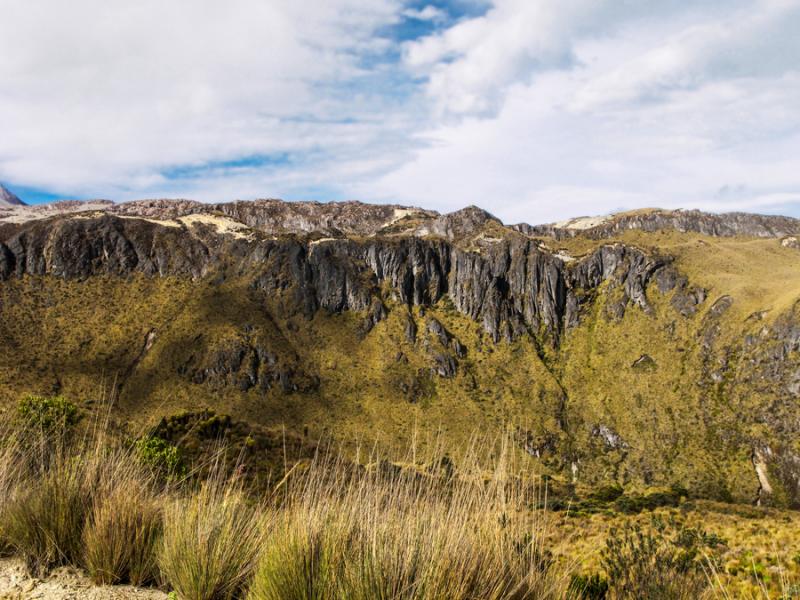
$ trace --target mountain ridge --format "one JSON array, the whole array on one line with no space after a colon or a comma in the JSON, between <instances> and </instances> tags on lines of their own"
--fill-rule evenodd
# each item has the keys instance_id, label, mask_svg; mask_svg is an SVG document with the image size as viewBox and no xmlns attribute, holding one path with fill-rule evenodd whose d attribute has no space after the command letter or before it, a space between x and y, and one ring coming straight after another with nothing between
<instances>
[{"instance_id":1,"label":"mountain ridge","mask_svg":"<svg viewBox=\"0 0 800 600\"><path fill-rule=\"evenodd\" d=\"M399 447L413 422L428 430L444 427L457 439L467 439L471 426L494 432L514 422L522 451L566 485L684 485L701 497L800 505L800 449L796 445L800 396L800 260L790 240L798 222L789 218L657 211L615 216L562 236L563 225L542 231L506 225L475 206L445 215L417 208L346 203L289 203L267 200L209 205L188 201L88 202L0 211L0 340L12 351L0 359L0 405L24 391L93 397L98 381L112 379L119 419L149 424L172 412L212 409L261 425L335 432L338 439L356 439L369 432ZM767 476L771 493L760 483Z\"/></svg>"},{"instance_id":2,"label":"mountain ridge","mask_svg":"<svg viewBox=\"0 0 800 600\"><path fill-rule=\"evenodd\" d=\"M456 221L473 229L477 225L492 221L506 228L534 237L545 237L560 240L578 236L600 239L631 229L653 232L665 229L724 237L739 235L759 237L779 237L800 233L800 218L739 212L711 213L693 209L640 209L590 217L578 217L559 222L532 225L527 223L507 224L480 207L470 206L448 213L399 204L374 204L357 201L286 201L275 199L206 203L191 200L171 199L134 200L118 203L109 200L61 201L29 207L4 188L4 192L22 204L1 207L7 210L0 214L0 222L19 222L75 213L100 211L127 216L160 219L173 219L194 214L221 213L267 233L329 233L336 230L345 235L375 235L382 228L409 217L425 221L418 234L447 235L446 230Z\"/></svg>"}]
</instances>

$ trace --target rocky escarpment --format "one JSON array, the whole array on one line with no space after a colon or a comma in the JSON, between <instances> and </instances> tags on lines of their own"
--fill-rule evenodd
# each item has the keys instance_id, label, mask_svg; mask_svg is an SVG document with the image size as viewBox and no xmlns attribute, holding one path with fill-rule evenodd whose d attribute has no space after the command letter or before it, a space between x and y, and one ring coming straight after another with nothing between
<instances>
[{"instance_id":1,"label":"rocky escarpment","mask_svg":"<svg viewBox=\"0 0 800 600\"><path fill-rule=\"evenodd\" d=\"M510 228L474 206L447 215L401 206L379 207L352 203L292 205L271 200L212 205L158 200L121 204L97 202L1 210L0 220L0 339L10 350L0 362L0 394L9 402L21 391L91 395L99 382L112 378L125 417L211 407L266 426L288 423L295 431L348 427L346 434L385 431L397 441L418 417L422 426L496 430L511 420L518 428L518 447L573 485L613 482L655 486L682 482L703 496L800 505L800 455L794 442L800 432L800 318L792 303L800 284L795 248L776 239L715 240L694 235L616 236L624 227L685 229L713 236L784 236L793 224L770 218L642 213L591 224L586 238L555 245L525 227Z\"/></svg>"},{"instance_id":2,"label":"rocky escarpment","mask_svg":"<svg viewBox=\"0 0 800 600\"><path fill-rule=\"evenodd\" d=\"M30 222L18 227L12 226L0 231L0 277L31 275L50 275L66 278L83 278L98 274L123 275L138 272L148 275L184 275L198 277L205 273L214 257L210 248L199 239L177 228L167 227L141 220L128 220L109 215L96 217L59 218Z\"/></svg>"},{"instance_id":3,"label":"rocky escarpment","mask_svg":"<svg viewBox=\"0 0 800 600\"><path fill-rule=\"evenodd\" d=\"M652 210L627 213L597 218L578 218L567 222L533 226L525 224L514 225L513 228L528 235L542 237L549 237L560 240L578 236L594 239L603 239L613 237L629 230L639 230L647 232L664 231L692 232L717 237L745 236L754 237L780 237L789 236L800 232L800 220L789 217L740 213L710 214L695 210Z\"/></svg>"},{"instance_id":4,"label":"rocky escarpment","mask_svg":"<svg viewBox=\"0 0 800 600\"><path fill-rule=\"evenodd\" d=\"M538 225L521 224L506 226L486 211L474 206L446 214L409 206L367 204L355 201L322 203L318 202L289 202L273 199L208 204L190 200L138 200L119 204L105 200L83 202L65 201L28 207L9 191L2 187L5 203L0 199L0 224L18 223L80 213L101 212L126 217L139 217L155 220L174 220L198 214L224 217L268 235L311 234L327 237L364 237L380 235L434 236L460 242L476 237L503 237L513 231L535 238L547 237L562 240L578 236L598 240L614 237L630 230L691 232L716 237L746 236L751 237L786 237L800 234L800 220L788 217L742 213L706 213L696 210L672 210L650 209L627 212L601 217L581 217L558 223Z\"/></svg>"},{"instance_id":5,"label":"rocky escarpment","mask_svg":"<svg viewBox=\"0 0 800 600\"><path fill-rule=\"evenodd\" d=\"M388 299L410 306L430 306L447 295L459 312L480 323L494 340L512 340L526 333L541 334L556 343L564 328L576 325L580 318L580 309L605 281L618 292L612 313L619 319L630 304L649 310L645 291L651 277L667 268L669 261L620 244L605 245L581 260L569 263L523 237L498 240L476 251L468 251L444 239L414 237L316 240L287 237L277 239L220 235L214 226L167 225L143 219L101 214L33 221L5 230L0 243L0 277L46 275L77 279L98 275L129 275L203 277L213 272L222 277L235 273L251 273L254 286L282 305L287 314L301 312L308 317L321 308L334 313L350 310L367 312L372 326L386 314L382 303ZM662 288L671 289L679 284L668 277Z\"/></svg>"},{"instance_id":6,"label":"rocky escarpment","mask_svg":"<svg viewBox=\"0 0 800 600\"><path fill-rule=\"evenodd\" d=\"M263 340L250 328L246 328L235 337L219 340L206 340L201 332L191 340L191 346L194 350L178 368L177 372L195 384L208 384L213 388L232 386L244 392L252 388L257 388L264 392L277 385L283 393L311 390L317 386L317 380L303 372L297 354L286 350L292 349L289 343L281 344L282 352L278 353L272 349L272 344L267 340Z\"/></svg>"}]
</instances>

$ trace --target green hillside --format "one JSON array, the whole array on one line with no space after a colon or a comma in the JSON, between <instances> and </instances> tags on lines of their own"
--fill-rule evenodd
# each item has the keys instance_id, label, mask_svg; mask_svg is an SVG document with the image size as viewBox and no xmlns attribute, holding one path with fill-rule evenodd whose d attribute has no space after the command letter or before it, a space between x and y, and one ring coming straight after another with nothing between
<instances>
[{"instance_id":1,"label":"green hillside","mask_svg":"<svg viewBox=\"0 0 800 600\"><path fill-rule=\"evenodd\" d=\"M139 268L77 276L22 273L0 282L0 402L7 411L25 393L64 395L90 410L113 405L110 418L135 436L152 429L165 417L208 409L242 423L306 440L333 439L351 449L379 444L397 461L407 460L410 446L461 448L477 435L495 436L510 431L532 470L548 474L564 489L588 490L615 482L632 491L679 486L702 498L793 505L798 503L797 397L800 392L795 304L800 295L800 251L776 237L712 236L689 232L631 230L599 239L578 235L561 239L530 238L489 220L428 261L468 261L471 280L451 269L449 288L437 296L435 272L417 302L405 301L396 276L375 274L372 251L400 262L408 240L419 239L437 249L436 235L405 230L430 225L416 216L392 223L389 241L357 236L316 248L314 240L276 241L229 240L211 226L179 229L132 219L96 222L123 228L124 236L168 236L171 260L180 253L198 274L141 272ZM532 277L529 266L517 272L517 257L523 250L547 277L535 296L514 296L518 277ZM309 311L308 291L291 264L293 253L309 262L318 299ZM201 268L191 252L221 257ZM260 243L268 244L258 260L243 252ZM589 263L614 267L598 279ZM547 286L557 275L566 291L554 293ZM549 326L547 310L554 310L564 323ZM757 463L768 476L768 490L757 476ZM470 302L476 286L481 286L478 305ZM332 305L338 294L353 306ZM202 241L204 251L183 248ZM95 230L80 229L91 240Z\"/></svg>"}]
</instances>

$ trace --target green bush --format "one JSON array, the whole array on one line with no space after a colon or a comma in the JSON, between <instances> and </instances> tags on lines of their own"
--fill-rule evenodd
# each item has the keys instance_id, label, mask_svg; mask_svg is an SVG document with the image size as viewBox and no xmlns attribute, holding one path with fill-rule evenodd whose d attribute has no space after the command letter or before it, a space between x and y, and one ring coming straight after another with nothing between
<instances>
[{"instance_id":1,"label":"green bush","mask_svg":"<svg viewBox=\"0 0 800 600\"><path fill-rule=\"evenodd\" d=\"M151 469L157 474L169 478L182 478L186 473L186 468L180 448L157 436L153 436L139 439L135 445L136 453L142 463Z\"/></svg>"},{"instance_id":2,"label":"green bush","mask_svg":"<svg viewBox=\"0 0 800 600\"><path fill-rule=\"evenodd\" d=\"M619 512L626 514L637 514L646 510L651 511L661 507L676 507L680 505L681 501L685 496L682 490L678 489L671 489L667 491L652 492L648 494L644 495L635 494L619 496L614 502L614 508Z\"/></svg>"},{"instance_id":3,"label":"green bush","mask_svg":"<svg viewBox=\"0 0 800 600\"><path fill-rule=\"evenodd\" d=\"M589 496L591 498L603 502L612 502L619 498L623 493L623 488L618 484L611 484L613 485L602 486Z\"/></svg>"},{"instance_id":4,"label":"green bush","mask_svg":"<svg viewBox=\"0 0 800 600\"><path fill-rule=\"evenodd\" d=\"M69 430L79 421L79 411L76 405L60 396L48 397L29 395L21 400L18 406L18 416L23 429L49 433L60 430Z\"/></svg>"}]
</instances>

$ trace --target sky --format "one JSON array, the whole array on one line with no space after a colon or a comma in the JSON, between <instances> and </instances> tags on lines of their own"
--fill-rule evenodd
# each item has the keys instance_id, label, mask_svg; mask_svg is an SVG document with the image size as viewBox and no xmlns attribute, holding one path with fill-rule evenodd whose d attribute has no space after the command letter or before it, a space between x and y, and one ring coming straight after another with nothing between
<instances>
[{"instance_id":1,"label":"sky","mask_svg":"<svg viewBox=\"0 0 800 600\"><path fill-rule=\"evenodd\" d=\"M0 180L29 203L65 198L129 199L175 197L212 201L260 198L296 200L356 200L414 205L449 212L474 203L508 222L538 223L644 207L763 212L800 216L800 0L236 0L0 0Z\"/></svg>"}]
</instances>

